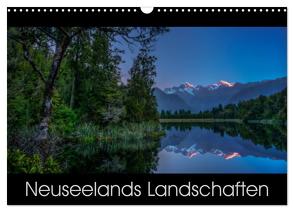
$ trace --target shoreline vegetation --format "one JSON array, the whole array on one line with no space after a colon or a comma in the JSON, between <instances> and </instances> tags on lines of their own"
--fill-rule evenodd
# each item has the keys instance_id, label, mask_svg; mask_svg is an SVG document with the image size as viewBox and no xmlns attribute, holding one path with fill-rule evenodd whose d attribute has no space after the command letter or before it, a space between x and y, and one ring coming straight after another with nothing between
<instances>
[{"instance_id":1,"label":"shoreline vegetation","mask_svg":"<svg viewBox=\"0 0 294 212\"><path fill-rule=\"evenodd\" d=\"M192 118L162 118L158 121L160 121L160 123L202 123L206 122L204 123L210 122L208 123L221 122L229 122L236 123L240 123L244 122L240 119L210 119Z\"/></svg>"},{"instance_id":2,"label":"shoreline vegetation","mask_svg":"<svg viewBox=\"0 0 294 212\"><path fill-rule=\"evenodd\" d=\"M268 119L258 120L245 120L247 121L240 119L216 119L210 118L206 119L196 118L162 118L158 121L161 123L221 123L225 122L234 123L238 123L257 124L286 124L286 121Z\"/></svg>"},{"instance_id":3,"label":"shoreline vegetation","mask_svg":"<svg viewBox=\"0 0 294 212\"><path fill-rule=\"evenodd\" d=\"M155 168L154 154L159 145L160 138L166 134L158 122L149 121L151 122L133 123L123 123L102 128L94 124L87 123L77 126L73 132L68 134L59 134L61 132L51 131L50 136L50 148L48 152L41 152L37 145L33 142L32 137L35 133L35 129L25 129L15 134L22 138L10 137L10 146L8 150L8 172L13 173L95 173L119 172L124 173L134 172L135 173L148 173L149 170ZM129 164L133 164L132 168L128 167Z\"/></svg>"}]
</instances>

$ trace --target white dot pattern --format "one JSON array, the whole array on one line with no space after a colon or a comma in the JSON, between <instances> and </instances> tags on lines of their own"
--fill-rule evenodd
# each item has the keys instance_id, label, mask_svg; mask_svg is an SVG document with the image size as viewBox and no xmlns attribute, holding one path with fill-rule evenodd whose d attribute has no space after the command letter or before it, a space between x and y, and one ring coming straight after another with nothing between
<instances>
[{"instance_id":1,"label":"white dot pattern","mask_svg":"<svg viewBox=\"0 0 294 212\"><path fill-rule=\"evenodd\" d=\"M287 12L287 8L158 8L153 11L153 12L160 13L174 13L172 12L192 13L190 14L202 12L209 13L225 13L227 12L239 14L244 13L248 13L252 12L265 14L278 12L279 13L283 12ZM117 13L125 13L123 12L132 13L136 13L141 10L140 9L132 8L104 8L100 9L88 8L7 8L7 12L9 13L13 12L14 13L20 13L24 12L29 13L29 12L33 13L36 11L39 13L55 12L56 13L60 12L63 13L74 13L78 12L82 13L86 13L90 12L93 13L97 12L110 13L116 12Z\"/></svg>"}]
</instances>

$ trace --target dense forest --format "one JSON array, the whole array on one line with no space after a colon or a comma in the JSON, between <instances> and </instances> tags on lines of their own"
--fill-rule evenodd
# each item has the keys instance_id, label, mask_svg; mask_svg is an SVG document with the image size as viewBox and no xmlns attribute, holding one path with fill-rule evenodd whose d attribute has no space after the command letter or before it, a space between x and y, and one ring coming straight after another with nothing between
<instances>
[{"instance_id":1,"label":"dense forest","mask_svg":"<svg viewBox=\"0 0 294 212\"><path fill-rule=\"evenodd\" d=\"M65 27L8 28L8 171L14 173L24 172L31 173L88 172L126 172L130 163L138 163L130 167L138 167L128 172L147 172L152 166L152 151L159 142L151 143L162 135L159 126L159 115L156 108L156 101L153 95L153 86L156 75L155 58L152 53L157 38L169 29L160 27L107 27L93 28ZM123 61L121 56L128 47L138 49L138 53L129 72L129 78L127 83L122 83L120 65ZM150 161L148 167L142 165L141 161ZM129 152L125 153L126 148Z\"/></svg>"},{"instance_id":2,"label":"dense forest","mask_svg":"<svg viewBox=\"0 0 294 212\"><path fill-rule=\"evenodd\" d=\"M248 121L250 120L254 121L263 120L270 120L285 121L287 118L287 92L285 88L284 90L280 92L270 96L259 96L258 98L245 101L242 101L237 104L229 104L224 106L220 104L218 107L215 107L210 110L205 111L194 114L189 111L181 110L173 112L169 111L161 111L160 117L164 119L169 118L186 118L209 119L240 119L244 121Z\"/></svg>"}]
</instances>

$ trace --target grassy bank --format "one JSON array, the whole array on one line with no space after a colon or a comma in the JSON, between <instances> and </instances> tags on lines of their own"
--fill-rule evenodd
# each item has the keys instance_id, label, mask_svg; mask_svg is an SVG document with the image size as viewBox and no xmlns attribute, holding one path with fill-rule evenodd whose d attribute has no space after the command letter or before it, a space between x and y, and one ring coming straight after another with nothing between
<instances>
[{"instance_id":1,"label":"grassy bank","mask_svg":"<svg viewBox=\"0 0 294 212\"><path fill-rule=\"evenodd\" d=\"M92 124L84 124L77 127L76 131L66 138L71 139L81 142L89 143L94 142L100 143L102 142L106 143L119 142L142 141L142 140L155 138L160 135L161 131L160 132L160 127L158 123L148 122L142 123L130 123L110 126L103 128L97 126Z\"/></svg>"},{"instance_id":2,"label":"grassy bank","mask_svg":"<svg viewBox=\"0 0 294 212\"><path fill-rule=\"evenodd\" d=\"M81 173L93 173L108 172L145 173L153 167L154 163L154 153L159 145L159 140L164 134L160 127L159 123L148 122L142 123L122 123L119 125L115 125L102 128L96 125L87 123L77 126L75 130L71 133L66 135L62 134L55 134L51 131L51 138L55 139L50 141L50 153L44 157L38 148L33 151L29 145L34 134L34 130L25 130L26 133L20 132L14 138L18 140L13 145L11 142L8 153L8 173L70 173L74 172Z\"/></svg>"}]
</instances>

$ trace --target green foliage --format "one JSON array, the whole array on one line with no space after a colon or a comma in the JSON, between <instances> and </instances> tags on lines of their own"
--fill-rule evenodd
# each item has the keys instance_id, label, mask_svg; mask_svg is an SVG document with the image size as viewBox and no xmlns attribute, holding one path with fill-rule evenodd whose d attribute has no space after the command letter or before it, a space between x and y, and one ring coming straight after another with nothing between
<instances>
[{"instance_id":1,"label":"green foliage","mask_svg":"<svg viewBox=\"0 0 294 212\"><path fill-rule=\"evenodd\" d=\"M36 124L39 117L43 85L38 78L38 76L34 73L29 65L23 57L23 53L18 43L8 40L7 57L8 57L7 72L7 94L8 126L8 133L10 134L16 132L20 128L30 125ZM44 66L46 65L42 63Z\"/></svg>"},{"instance_id":2,"label":"green foliage","mask_svg":"<svg viewBox=\"0 0 294 212\"><path fill-rule=\"evenodd\" d=\"M87 124L83 124L79 126L78 126L74 133L70 138L71 139L73 139L81 141L85 143L91 143L98 139L97 134L99 131L99 130L97 126L93 124L89 124L85 123Z\"/></svg>"},{"instance_id":3,"label":"green foliage","mask_svg":"<svg viewBox=\"0 0 294 212\"><path fill-rule=\"evenodd\" d=\"M76 156L78 162L80 155L86 155L90 152L99 152L97 159L88 159L99 164L93 169L110 171L117 170L124 171L129 163L123 162L122 155L115 158L110 158L108 149L130 148L136 150L149 145L143 142L138 142L138 139L150 140L160 136L155 133L150 133L149 126L145 124L136 126L125 124L124 121L133 121L132 110L125 111L128 106L126 98L139 100L139 92L132 92L138 87L143 87L144 101L140 119L136 119L138 122L157 119L155 98L152 94L152 87L155 75L154 58L143 54L138 65L145 64L140 68L141 76L139 81L126 86L122 85L120 71L121 55L131 42L146 49L154 44L157 36L165 32L167 28L155 27L119 27L87 28L69 27L62 29L54 27L10 27L8 31L8 129L9 160L9 172L34 173L55 173L66 170L67 165L59 166L55 159L57 155L67 161ZM72 156L64 151L68 143L73 144L74 140L79 144L79 148L75 149L77 153ZM56 59L56 49L61 49L65 52L61 59L59 68L52 70L53 63L59 63ZM47 134L41 138L47 143L35 143L41 132ZM69 44L56 48L61 42L70 39ZM125 41L121 49L117 49L117 42ZM72 36L66 40L63 29ZM142 107L140 101L136 108ZM146 156L137 157L143 160ZM45 120L42 127L38 126Z\"/></svg>"},{"instance_id":4,"label":"green foliage","mask_svg":"<svg viewBox=\"0 0 294 212\"><path fill-rule=\"evenodd\" d=\"M77 115L72 109L65 105L65 104L59 95L59 94L56 90L55 93L53 97L53 108L54 110L52 114L52 123L50 127L52 131L57 132L57 133L62 135L64 134L68 134L73 132L76 126L78 120Z\"/></svg>"},{"instance_id":5,"label":"green foliage","mask_svg":"<svg viewBox=\"0 0 294 212\"><path fill-rule=\"evenodd\" d=\"M54 110L52 121L53 123L52 127L59 132L63 134L68 134L74 131L77 121L77 116L73 110L68 107L64 105L60 105L59 107L55 108L55 112Z\"/></svg>"},{"instance_id":6,"label":"green foliage","mask_svg":"<svg viewBox=\"0 0 294 212\"><path fill-rule=\"evenodd\" d=\"M94 142L103 143L108 143L114 146L120 143L129 144L128 142L132 142L139 147L140 143L146 140L156 140L162 136L164 132L160 130L159 124L154 122L145 122L141 123L122 123L120 126L114 125L109 126L105 128L100 128L95 125L91 124L86 124L80 125L72 135L72 136L68 137L69 139L84 143L90 143Z\"/></svg>"},{"instance_id":7,"label":"green foliage","mask_svg":"<svg viewBox=\"0 0 294 212\"><path fill-rule=\"evenodd\" d=\"M148 49L141 49L141 50L137 57L134 61L133 65L129 73L131 78L128 80L127 93L125 101L127 115L126 119L130 121L137 122L153 120L158 120L157 105L155 97L153 94L154 79L156 75L155 64L156 59L154 56L150 56Z\"/></svg>"},{"instance_id":8,"label":"green foliage","mask_svg":"<svg viewBox=\"0 0 294 212\"><path fill-rule=\"evenodd\" d=\"M62 172L57 161L55 161L50 155L45 161L43 165L40 155L36 154L30 156L18 149L11 149L13 150L8 150L8 172L11 173L25 173L29 174L40 173L58 173Z\"/></svg>"},{"instance_id":9,"label":"green foliage","mask_svg":"<svg viewBox=\"0 0 294 212\"><path fill-rule=\"evenodd\" d=\"M55 160L54 159L52 156L49 156L45 161L45 163L43 167L43 173L61 173L61 169L59 163Z\"/></svg>"},{"instance_id":10,"label":"green foliage","mask_svg":"<svg viewBox=\"0 0 294 212\"><path fill-rule=\"evenodd\" d=\"M64 171L83 173L103 173L107 172L124 173L148 173L155 165L155 152L159 145L159 140L164 134L158 123L150 122L145 122L143 123L124 123L120 126L115 125L104 128L99 128L95 125L91 124L87 124L81 125L73 135L67 139L67 144L60 155L60 161L64 161Z\"/></svg>"},{"instance_id":11,"label":"green foliage","mask_svg":"<svg viewBox=\"0 0 294 212\"><path fill-rule=\"evenodd\" d=\"M8 116L9 118L8 123L13 123L13 125L17 128L22 127L26 124L28 120L27 120L26 116L23 115L27 113L27 106L28 102L27 101L23 95L18 95L13 98L9 99L10 100L8 104L9 104L9 109Z\"/></svg>"},{"instance_id":12,"label":"green foliage","mask_svg":"<svg viewBox=\"0 0 294 212\"><path fill-rule=\"evenodd\" d=\"M193 114L192 114L190 110L178 110L174 111L174 113L171 112L173 111L168 111L170 110L166 111L162 110L160 116L160 118L191 118Z\"/></svg>"},{"instance_id":13,"label":"green foliage","mask_svg":"<svg viewBox=\"0 0 294 212\"><path fill-rule=\"evenodd\" d=\"M58 39L62 38L63 36L59 29L54 27L40 28L20 28L12 27L7 30L9 35L8 44L8 122L10 132L15 131L19 128L27 126L32 126L39 123L44 109L44 91L48 86L53 88L47 94L52 98L53 106L52 113L55 119L50 121L55 126L50 126L52 130L60 125L59 131L69 132L73 130L74 112L79 117L79 121L84 122L91 122L100 125L106 126L110 124L117 123L124 119L130 120L132 118L126 118L126 107L123 101L124 97L129 95L121 85L121 79L119 65L123 62L120 55L124 52L115 45L120 39L130 41L125 43L128 45L133 42L146 49L153 45L156 40L157 36L167 31L167 28L155 27L117 27L82 29L82 33L76 33L78 28L73 27L66 29L69 33L78 34L72 38L60 65L55 82L47 79L52 76L51 69L54 56L54 48ZM140 54L143 62L145 64L142 70L144 80L147 84L148 89L145 91L150 94L155 74L154 63L155 58ZM150 109L145 112L147 119L155 119L156 106L155 98L149 95L149 99L145 98L145 106L147 101L150 102ZM55 97L51 93L57 94L60 99L60 105L56 104ZM29 58L25 55L30 55L30 60L26 58ZM74 110L73 114L69 109ZM68 126L64 125L69 122ZM147 62L151 59L151 63Z\"/></svg>"},{"instance_id":14,"label":"green foliage","mask_svg":"<svg viewBox=\"0 0 294 212\"><path fill-rule=\"evenodd\" d=\"M122 92L119 85L120 79L120 75L117 67L121 59L117 55L116 53L111 50L111 45L107 37L106 37L98 33L93 35L93 38L89 38L81 41L82 45L77 49L72 49L72 54L76 54L76 51L79 51L79 62L76 57L71 58L69 62L70 66L73 71L73 80L72 85L74 88L71 93L72 107L77 109L83 121L90 121L99 124L105 125L111 123L116 123L120 120L120 116L123 114L122 97Z\"/></svg>"}]
</instances>

